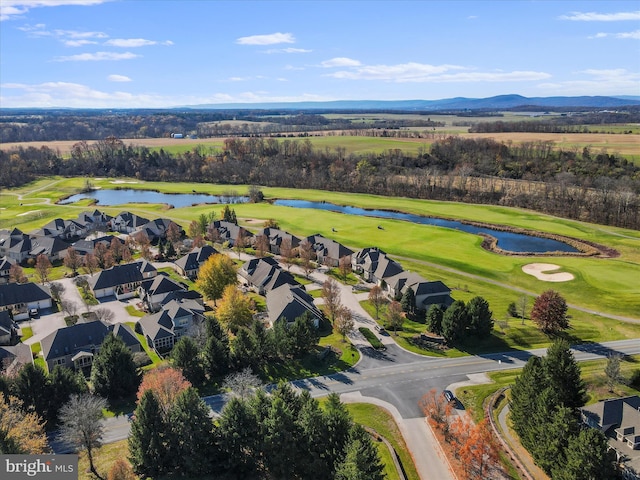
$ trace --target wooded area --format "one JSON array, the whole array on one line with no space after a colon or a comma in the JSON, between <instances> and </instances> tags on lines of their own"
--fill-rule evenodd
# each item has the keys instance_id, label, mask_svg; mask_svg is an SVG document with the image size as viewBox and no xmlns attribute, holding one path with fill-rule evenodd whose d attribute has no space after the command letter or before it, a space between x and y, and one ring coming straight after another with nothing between
<instances>
[{"instance_id":1,"label":"wooded area","mask_svg":"<svg viewBox=\"0 0 640 480\"><path fill-rule=\"evenodd\" d=\"M173 181L238 184L254 184L277 187L292 187L488 204L527 208L554 215L596 223L638 229L640 225L640 168L620 155L582 149L553 149L551 142L532 142L508 145L488 139L468 139L450 137L433 143L428 151L414 156L398 149L375 153L348 154L344 148L315 148L309 139L297 140L266 138L227 138L221 151L212 151L197 147L190 152L175 154L143 147L125 146L118 138L110 137L93 145L82 142L75 143L70 158L64 158L54 150L45 147L0 151L0 186L17 187L43 175L133 177L149 181Z\"/></svg>"}]
</instances>

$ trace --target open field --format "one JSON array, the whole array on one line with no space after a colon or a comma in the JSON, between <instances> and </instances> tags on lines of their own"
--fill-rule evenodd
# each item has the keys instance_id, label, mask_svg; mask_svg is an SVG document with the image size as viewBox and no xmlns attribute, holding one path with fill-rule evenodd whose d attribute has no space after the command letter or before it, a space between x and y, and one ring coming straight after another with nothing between
<instances>
[{"instance_id":1,"label":"open field","mask_svg":"<svg viewBox=\"0 0 640 480\"><path fill-rule=\"evenodd\" d=\"M447 127L437 127L436 133L448 133L467 138L492 138L500 142L515 143L551 141L555 147L568 149L590 147L594 154L604 149L609 153L618 153L634 161L640 161L640 134L619 134L585 133L568 134L515 132L511 133L467 133L468 127ZM302 141L308 139L317 148L344 148L346 152L356 154L369 152L378 153L391 149L398 149L412 155L417 155L421 148L429 150L432 139L411 139L350 136L347 131L345 136L337 135L326 135L330 132L315 132L313 136L302 138L295 137L288 139ZM162 148L173 154L182 153L199 146L206 149L221 149L225 140L220 138L210 139L200 138L196 139L154 138L141 138L139 139L121 139L127 145L144 146L154 149ZM45 142L0 143L0 149L9 149L21 146L38 148L45 146L59 151L62 156L68 156L75 141L53 141ZM87 141L89 145L96 141ZM419 132L425 128L417 128Z\"/></svg>"},{"instance_id":2,"label":"open field","mask_svg":"<svg viewBox=\"0 0 640 480\"><path fill-rule=\"evenodd\" d=\"M640 318L640 287L635 279L640 278L640 232L561 219L529 211L499 207L461 204L306 190L263 188L266 198L293 198L325 201L368 208L391 208L412 213L509 225L564 235L597 242L617 249L621 255L614 259L570 257L521 257L500 255L481 249L481 237L449 229L391 220L351 216L335 213L273 206L267 203L233 205L240 219L276 219L282 228L300 236L320 233L356 249L376 245L398 259L405 267L419 272L429 279L439 279L456 289L453 297L467 300L474 295L482 295L490 301L496 319L501 319L509 302L516 301L521 294L516 288L536 295L552 286L524 273L521 267L531 262L552 263L575 276L574 280L553 285L571 304L609 314ZM84 179L47 178L15 190L0 193L0 228L18 227L28 232L57 217L72 218L88 207L87 202L64 206L51 204L58 198L77 192L83 185ZM126 209L149 218L169 217L185 227L202 213L220 212L220 205L203 205L169 210L164 205L130 204L126 206L99 207L112 215ZM219 193L233 188L242 194L246 192L247 186L239 186L149 182L140 182L134 187L182 193L198 192ZM576 313L575 318L591 324L589 339L604 332L612 321L584 313ZM114 188L113 179L92 179L95 185L102 188ZM619 331L620 338L627 338L629 332ZM246 224L255 228L258 222ZM37 212L17 216L30 211Z\"/></svg>"}]
</instances>

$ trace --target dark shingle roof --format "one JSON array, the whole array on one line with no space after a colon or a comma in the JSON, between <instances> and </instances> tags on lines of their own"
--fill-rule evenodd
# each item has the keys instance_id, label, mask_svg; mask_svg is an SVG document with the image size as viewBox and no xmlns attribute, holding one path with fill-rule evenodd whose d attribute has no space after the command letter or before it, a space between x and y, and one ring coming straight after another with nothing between
<instances>
[{"instance_id":1,"label":"dark shingle roof","mask_svg":"<svg viewBox=\"0 0 640 480\"><path fill-rule=\"evenodd\" d=\"M31 283L19 284L13 283L0 285L0 307L51 299L49 287L30 282Z\"/></svg>"},{"instance_id":2,"label":"dark shingle roof","mask_svg":"<svg viewBox=\"0 0 640 480\"><path fill-rule=\"evenodd\" d=\"M202 246L204 247L195 248L190 252L174 262L176 265L185 271L198 270L202 263L203 263L212 255L218 253L218 251L209 245Z\"/></svg>"},{"instance_id":3,"label":"dark shingle roof","mask_svg":"<svg viewBox=\"0 0 640 480\"><path fill-rule=\"evenodd\" d=\"M141 282L144 278L142 272L148 270L150 264L145 261L118 265L102 271L98 274L88 279L90 286L94 290L109 288L128 283L132 283ZM154 271L155 267L151 266Z\"/></svg>"}]
</instances>

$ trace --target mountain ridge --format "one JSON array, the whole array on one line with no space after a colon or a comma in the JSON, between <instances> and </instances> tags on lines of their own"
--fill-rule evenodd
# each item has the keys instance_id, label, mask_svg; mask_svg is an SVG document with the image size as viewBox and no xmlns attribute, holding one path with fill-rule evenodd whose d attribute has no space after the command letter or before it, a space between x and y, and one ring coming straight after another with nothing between
<instances>
[{"instance_id":1,"label":"mountain ridge","mask_svg":"<svg viewBox=\"0 0 640 480\"><path fill-rule=\"evenodd\" d=\"M311 101L301 102L271 102L208 104L188 105L174 108L207 109L265 109L320 110L324 109L339 110L379 110L428 111L451 110L511 109L519 107L533 107L538 106L542 108L559 107L565 108L570 107L613 108L628 106L640 106L640 96L580 96L526 97L515 94L506 94L483 98L476 98L458 97L435 100L342 100L315 102Z\"/></svg>"}]
</instances>

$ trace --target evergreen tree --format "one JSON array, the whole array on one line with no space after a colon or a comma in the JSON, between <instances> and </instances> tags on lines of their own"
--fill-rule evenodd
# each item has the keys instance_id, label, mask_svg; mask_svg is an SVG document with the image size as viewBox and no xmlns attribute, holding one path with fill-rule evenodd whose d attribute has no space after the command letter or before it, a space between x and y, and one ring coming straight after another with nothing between
<instances>
[{"instance_id":1,"label":"evergreen tree","mask_svg":"<svg viewBox=\"0 0 640 480\"><path fill-rule=\"evenodd\" d=\"M274 339L268 334L266 329L262 323L254 320L250 327L250 332L252 336L255 348L255 355L259 362L263 363L270 358L275 357L275 349L272 340Z\"/></svg>"},{"instance_id":2,"label":"evergreen tree","mask_svg":"<svg viewBox=\"0 0 640 480\"><path fill-rule=\"evenodd\" d=\"M290 357L294 348L294 343L291 335L292 331L287 325L287 321L282 318L275 321L272 328L273 342L276 353L282 359L286 359Z\"/></svg>"},{"instance_id":3,"label":"evergreen tree","mask_svg":"<svg viewBox=\"0 0 640 480\"><path fill-rule=\"evenodd\" d=\"M340 402L339 397L336 393L330 393L324 411L325 424L327 432L325 443L325 456L329 468L328 472L334 473L338 464L340 464L344 458L345 454L345 447L349 437L352 420L344 405Z\"/></svg>"},{"instance_id":4,"label":"evergreen tree","mask_svg":"<svg viewBox=\"0 0 640 480\"><path fill-rule=\"evenodd\" d=\"M540 392L546 388L546 380L541 358L536 356L531 356L523 368L521 375L516 378L511 390L511 397L509 406L511 419L514 429L519 436L523 446L530 452L537 442L535 426L539 423L538 419L534 417L533 413L536 409L536 401Z\"/></svg>"},{"instance_id":5,"label":"evergreen tree","mask_svg":"<svg viewBox=\"0 0 640 480\"><path fill-rule=\"evenodd\" d=\"M336 480L383 480L385 477L384 472L384 466L381 462L378 452L369 435L361 425L354 424L351 429L347 445L344 460L337 466L335 477Z\"/></svg>"},{"instance_id":6,"label":"evergreen tree","mask_svg":"<svg viewBox=\"0 0 640 480\"><path fill-rule=\"evenodd\" d=\"M48 415L49 415L48 421L55 423L57 420L57 415L60 408L67 403L71 395L76 394L88 393L88 386L81 372L73 372L73 370L57 365L49 377L50 386Z\"/></svg>"},{"instance_id":7,"label":"evergreen tree","mask_svg":"<svg viewBox=\"0 0 640 480\"><path fill-rule=\"evenodd\" d=\"M207 337L215 337L222 342L228 345L229 341L227 334L220 323L216 318L211 316L207 316L205 322L205 329Z\"/></svg>"},{"instance_id":8,"label":"evergreen tree","mask_svg":"<svg viewBox=\"0 0 640 480\"><path fill-rule=\"evenodd\" d=\"M403 294L401 300L401 304L402 310L411 316L415 313L416 307L416 303L415 294L412 288L408 287Z\"/></svg>"},{"instance_id":9,"label":"evergreen tree","mask_svg":"<svg viewBox=\"0 0 640 480\"><path fill-rule=\"evenodd\" d=\"M168 427L163 418L163 412L157 399L152 390L146 390L140 399L135 411L135 416L131 426L131 432L128 438L129 459L136 474L155 478L162 473L166 473L167 467L167 449L164 442Z\"/></svg>"},{"instance_id":10,"label":"evergreen tree","mask_svg":"<svg viewBox=\"0 0 640 480\"><path fill-rule=\"evenodd\" d=\"M489 303L483 298L478 296L471 299L467 305L467 309L469 317L469 332L473 335L480 337L484 337L489 336L493 328L494 322L492 318L492 312L489 307Z\"/></svg>"},{"instance_id":11,"label":"evergreen tree","mask_svg":"<svg viewBox=\"0 0 640 480\"><path fill-rule=\"evenodd\" d=\"M289 405L286 404L282 397L275 395L272 400L268 416L265 422L266 430L266 435L264 438L264 457L267 467L273 478L292 478L296 468L296 464L298 460L298 451L300 435L295 421L295 417Z\"/></svg>"},{"instance_id":12,"label":"evergreen tree","mask_svg":"<svg viewBox=\"0 0 640 480\"><path fill-rule=\"evenodd\" d=\"M15 394L22 403L26 410L34 412L43 419L49 418L48 407L49 409L50 387L49 378L43 369L31 363L27 363L20 370L13 383L13 390Z\"/></svg>"},{"instance_id":13,"label":"evergreen tree","mask_svg":"<svg viewBox=\"0 0 640 480\"><path fill-rule=\"evenodd\" d=\"M121 338L109 333L105 338L98 353L95 355L91 371L91 380L95 393L111 400L123 398L135 394L140 382L136 367L131 353Z\"/></svg>"},{"instance_id":14,"label":"evergreen tree","mask_svg":"<svg viewBox=\"0 0 640 480\"><path fill-rule=\"evenodd\" d=\"M218 423L218 438L226 468L238 478L252 478L257 471L257 443L260 438L257 433L257 424L256 419L246 401L234 397L225 405Z\"/></svg>"},{"instance_id":15,"label":"evergreen tree","mask_svg":"<svg viewBox=\"0 0 640 480\"><path fill-rule=\"evenodd\" d=\"M296 421L300 436L299 460L297 464L298 477L308 480L323 480L328 469L328 465L326 459L326 450L325 439L327 435L327 428L325 424L322 410L320 409L318 401L311 397L308 391L304 390L300 396L300 402L301 406Z\"/></svg>"},{"instance_id":16,"label":"evergreen tree","mask_svg":"<svg viewBox=\"0 0 640 480\"><path fill-rule=\"evenodd\" d=\"M537 464L548 474L558 468L562 468L566 461L566 453L570 437L577 435L580 427L577 414L575 410L565 407L554 410L554 398L551 389L546 389L537 401L537 409L530 414L538 420L536 427L536 442L531 452Z\"/></svg>"},{"instance_id":17,"label":"evergreen tree","mask_svg":"<svg viewBox=\"0 0 640 480\"><path fill-rule=\"evenodd\" d=\"M175 367L181 369L185 378L194 385L200 385L204 380L204 370L199 350L195 342L189 337L183 335L174 346L171 352L171 358Z\"/></svg>"},{"instance_id":18,"label":"evergreen tree","mask_svg":"<svg viewBox=\"0 0 640 480\"><path fill-rule=\"evenodd\" d=\"M207 339L203 352L203 359L205 371L211 377L227 374L229 368L230 354L228 344L223 343L221 340L214 336L212 336Z\"/></svg>"},{"instance_id":19,"label":"evergreen tree","mask_svg":"<svg viewBox=\"0 0 640 480\"><path fill-rule=\"evenodd\" d=\"M580 429L578 434L569 438L566 450L566 461L555 468L552 474L553 480L606 480L616 478L614 464L608 452L609 446L607 439L600 430L589 428Z\"/></svg>"},{"instance_id":20,"label":"evergreen tree","mask_svg":"<svg viewBox=\"0 0 640 480\"><path fill-rule=\"evenodd\" d=\"M430 307L427 313L426 321L428 330L436 335L440 335L442 332L442 324L444 313L443 309L440 305L434 304L430 306Z\"/></svg>"},{"instance_id":21,"label":"evergreen tree","mask_svg":"<svg viewBox=\"0 0 640 480\"><path fill-rule=\"evenodd\" d=\"M448 307L443 316L442 325L442 335L448 344L454 344L465 337L468 324L468 315L465 303L462 301L458 300Z\"/></svg>"},{"instance_id":22,"label":"evergreen tree","mask_svg":"<svg viewBox=\"0 0 640 480\"><path fill-rule=\"evenodd\" d=\"M303 356L313 349L317 345L319 338L318 330L315 326L310 314L306 313L305 314L295 319L294 323L288 327L289 331L289 337L291 341L291 347L294 358L298 358Z\"/></svg>"},{"instance_id":23,"label":"evergreen tree","mask_svg":"<svg viewBox=\"0 0 640 480\"><path fill-rule=\"evenodd\" d=\"M571 352L569 344L566 340L561 339L555 341L548 349L546 355L543 360L543 365L548 384L553 390L557 396L558 405L565 406L573 409L578 408L584 405L586 400L586 387L580 375L580 368Z\"/></svg>"},{"instance_id":24,"label":"evergreen tree","mask_svg":"<svg viewBox=\"0 0 640 480\"><path fill-rule=\"evenodd\" d=\"M211 473L212 466L219 456L214 446L214 436L213 423L209 415L209 409L199 396L195 388L190 387L180 393L169 411L168 418L169 430L167 446L167 458L171 459L173 463L172 472L178 472L188 477L192 477Z\"/></svg>"},{"instance_id":25,"label":"evergreen tree","mask_svg":"<svg viewBox=\"0 0 640 480\"><path fill-rule=\"evenodd\" d=\"M240 328L237 333L231 344L232 350L232 354L231 356L233 365L238 369L257 366L259 362L257 360L255 356L255 346L253 337L249 331L245 328Z\"/></svg>"}]
</instances>

